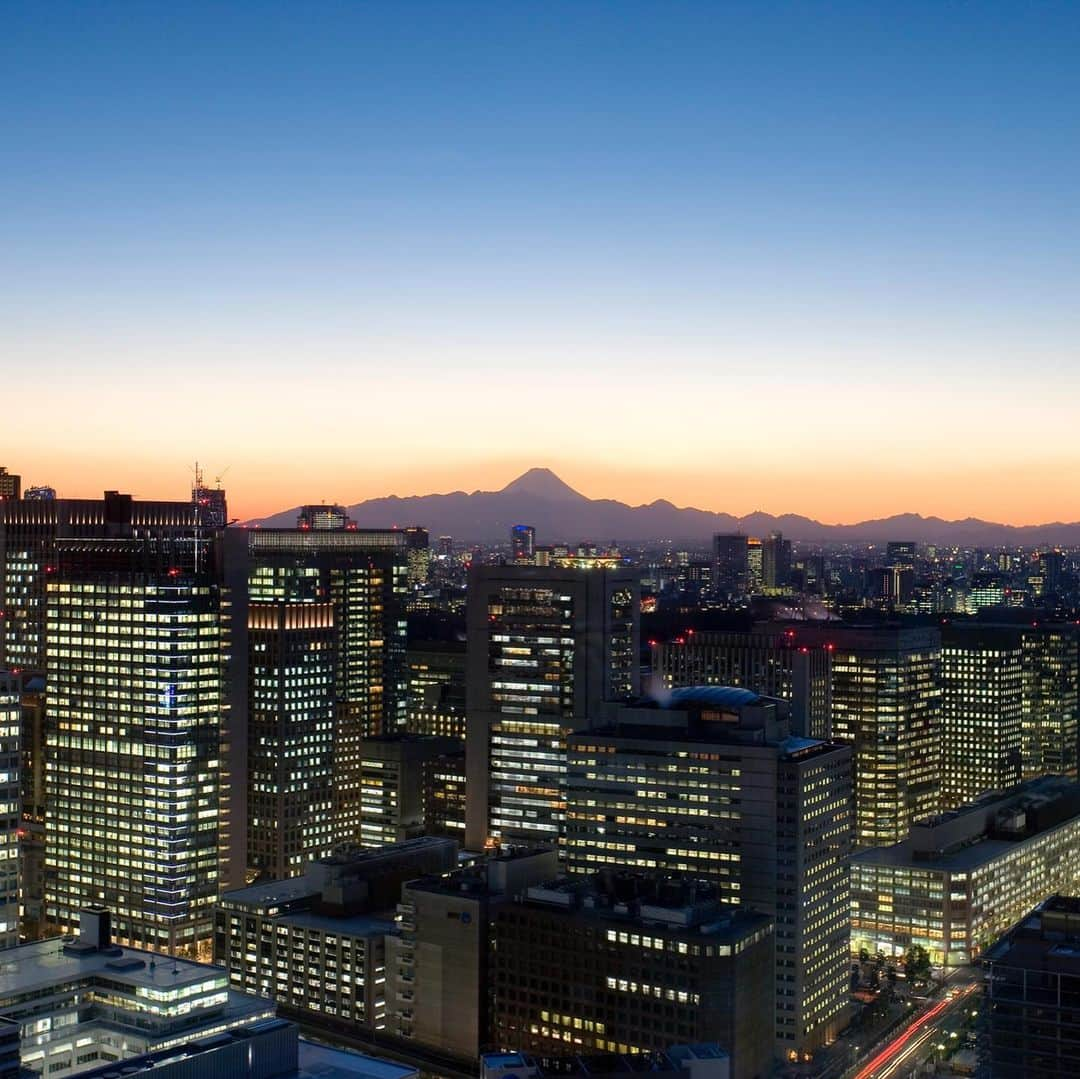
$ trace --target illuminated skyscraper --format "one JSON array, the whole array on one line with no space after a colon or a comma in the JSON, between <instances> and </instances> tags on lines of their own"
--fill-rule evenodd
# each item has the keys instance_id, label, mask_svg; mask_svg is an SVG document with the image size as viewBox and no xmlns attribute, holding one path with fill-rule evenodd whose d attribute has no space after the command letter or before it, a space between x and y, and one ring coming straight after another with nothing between
<instances>
[{"instance_id":1,"label":"illuminated skyscraper","mask_svg":"<svg viewBox=\"0 0 1080 1079\"><path fill-rule=\"evenodd\" d=\"M808 645L819 644L832 649L831 738L853 746L855 847L891 845L906 838L912 822L938 811L940 803L942 732L940 687L941 641L938 630L889 626L868 627L807 626L798 630L798 639Z\"/></svg>"},{"instance_id":2,"label":"illuminated skyscraper","mask_svg":"<svg viewBox=\"0 0 1080 1079\"><path fill-rule=\"evenodd\" d=\"M46 774L45 687L44 674L31 673L12 676L17 679L21 697L22 727L20 740L22 809L20 835L21 915L23 939L36 939L43 934L44 907Z\"/></svg>"},{"instance_id":3,"label":"illuminated skyscraper","mask_svg":"<svg viewBox=\"0 0 1080 1079\"><path fill-rule=\"evenodd\" d=\"M431 557L429 533L427 529L416 526L405 528L408 564L408 575L409 583L414 586L420 586L426 583L428 579Z\"/></svg>"},{"instance_id":4,"label":"illuminated skyscraper","mask_svg":"<svg viewBox=\"0 0 1080 1079\"><path fill-rule=\"evenodd\" d=\"M420 837L425 834L425 773L430 762L462 748L459 740L437 736L404 735L365 739L363 749L363 787L361 797L361 833L363 847L382 846Z\"/></svg>"},{"instance_id":5,"label":"illuminated skyscraper","mask_svg":"<svg viewBox=\"0 0 1080 1079\"><path fill-rule=\"evenodd\" d=\"M774 917L776 925L775 1030L777 1054L803 1053L832 1041L846 1022L850 912L847 859L851 848L852 752L848 746L790 735L786 704L734 687L702 686L677 689L660 705L613 707L607 724L568 737L567 865L575 874L624 869L706 880L716 885L721 899Z\"/></svg>"},{"instance_id":6,"label":"illuminated skyscraper","mask_svg":"<svg viewBox=\"0 0 1080 1079\"><path fill-rule=\"evenodd\" d=\"M1060 774L1076 777L1078 765L1078 723L1080 719L1080 628L1074 625L1041 623L1021 629L1024 674L1022 729L1023 771L1025 779L1047 774Z\"/></svg>"},{"instance_id":7,"label":"illuminated skyscraper","mask_svg":"<svg viewBox=\"0 0 1080 1079\"><path fill-rule=\"evenodd\" d=\"M989 791L1005 791L1021 782L1023 772L1022 755L1024 656L1020 634L1010 628L970 625L947 625L942 632L942 700L944 748L942 774L943 809L951 809L975 799Z\"/></svg>"},{"instance_id":8,"label":"illuminated skyscraper","mask_svg":"<svg viewBox=\"0 0 1080 1079\"><path fill-rule=\"evenodd\" d=\"M229 696L238 715L251 713L247 746L237 748L240 759L248 761L247 803L245 832L254 869L271 853L281 875L296 872L304 857L342 843L359 844L362 840L363 739L405 731L407 712L404 597L407 591L407 547L403 530L313 529L232 529L226 533L226 573L234 630ZM283 848L278 832L283 829L290 838Z\"/></svg>"},{"instance_id":9,"label":"illuminated skyscraper","mask_svg":"<svg viewBox=\"0 0 1080 1079\"><path fill-rule=\"evenodd\" d=\"M62 931L73 932L82 909L101 904L111 909L117 937L128 944L166 951L194 952L210 944L212 910L221 882L224 646L220 589L212 542L180 536L58 541L47 592L47 696L46 917Z\"/></svg>"},{"instance_id":10,"label":"illuminated skyscraper","mask_svg":"<svg viewBox=\"0 0 1080 1079\"><path fill-rule=\"evenodd\" d=\"M0 502L0 633L0 667L40 672L45 670L45 601L47 581L55 568L57 543L60 539L164 536L180 532L189 534L204 524L192 502L135 500L129 495L107 490L102 499L25 499Z\"/></svg>"},{"instance_id":11,"label":"illuminated skyscraper","mask_svg":"<svg viewBox=\"0 0 1080 1079\"><path fill-rule=\"evenodd\" d=\"M731 599L745 595L749 585L748 540L746 536L739 534L718 534L713 537L713 589L716 596L721 599Z\"/></svg>"},{"instance_id":12,"label":"illuminated skyscraper","mask_svg":"<svg viewBox=\"0 0 1080 1079\"><path fill-rule=\"evenodd\" d=\"M441 735L465 739L465 678L466 656L464 643L456 641L420 641L409 646L406 658L408 682L408 711L407 728L410 733Z\"/></svg>"},{"instance_id":13,"label":"illuminated skyscraper","mask_svg":"<svg viewBox=\"0 0 1080 1079\"><path fill-rule=\"evenodd\" d=\"M334 689L337 637L332 603L254 601L248 607L247 864L250 869L275 879L301 874L310 860L328 856L334 847Z\"/></svg>"},{"instance_id":14,"label":"illuminated skyscraper","mask_svg":"<svg viewBox=\"0 0 1080 1079\"><path fill-rule=\"evenodd\" d=\"M1038 571L1040 586L1038 594L1040 597L1057 596L1060 592L1064 567L1064 554L1059 550L1054 549L1041 553L1038 558Z\"/></svg>"},{"instance_id":15,"label":"illuminated skyscraper","mask_svg":"<svg viewBox=\"0 0 1080 1079\"><path fill-rule=\"evenodd\" d=\"M758 594L762 592L764 587L764 549L761 540L751 536L747 541L747 566L748 588L752 594Z\"/></svg>"},{"instance_id":16,"label":"illuminated skyscraper","mask_svg":"<svg viewBox=\"0 0 1080 1079\"><path fill-rule=\"evenodd\" d=\"M528 525L519 524L513 526L511 530L511 540L512 558L515 563L530 564L534 561L536 550L535 538L536 534L535 527Z\"/></svg>"},{"instance_id":17,"label":"illuminated skyscraper","mask_svg":"<svg viewBox=\"0 0 1080 1079\"><path fill-rule=\"evenodd\" d=\"M501 843L555 846L561 842L565 819L566 734L590 725L599 715L601 703L639 692L639 582L636 570L585 570L521 566L478 567L471 572L468 595L467 718L468 804L466 845L478 849L490 839Z\"/></svg>"},{"instance_id":18,"label":"illuminated skyscraper","mask_svg":"<svg viewBox=\"0 0 1080 1079\"><path fill-rule=\"evenodd\" d=\"M0 950L18 944L20 915L20 867L19 832L21 824L20 750L22 714L21 705L21 687L18 679L6 674L0 674Z\"/></svg>"},{"instance_id":19,"label":"illuminated skyscraper","mask_svg":"<svg viewBox=\"0 0 1080 1079\"><path fill-rule=\"evenodd\" d=\"M789 584L791 572L792 548L790 540L785 540L780 532L772 532L762 546L762 574L763 586L766 592L785 590Z\"/></svg>"}]
</instances>

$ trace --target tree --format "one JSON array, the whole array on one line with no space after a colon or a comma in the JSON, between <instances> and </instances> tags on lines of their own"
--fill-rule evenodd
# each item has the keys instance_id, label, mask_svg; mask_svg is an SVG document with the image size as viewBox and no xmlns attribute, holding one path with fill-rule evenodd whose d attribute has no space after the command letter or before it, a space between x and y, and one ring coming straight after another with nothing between
<instances>
[{"instance_id":1,"label":"tree","mask_svg":"<svg viewBox=\"0 0 1080 1079\"><path fill-rule=\"evenodd\" d=\"M906 978L914 982L924 982L929 979L931 971L930 957L926 949L919 945L913 945L904 956L904 966Z\"/></svg>"}]
</instances>

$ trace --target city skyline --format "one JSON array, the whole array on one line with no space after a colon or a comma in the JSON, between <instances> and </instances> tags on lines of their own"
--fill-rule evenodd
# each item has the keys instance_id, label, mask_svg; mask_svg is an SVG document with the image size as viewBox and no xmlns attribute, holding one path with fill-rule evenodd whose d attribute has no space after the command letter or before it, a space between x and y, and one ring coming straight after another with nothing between
<instances>
[{"instance_id":1,"label":"city skyline","mask_svg":"<svg viewBox=\"0 0 1080 1079\"><path fill-rule=\"evenodd\" d=\"M185 484L185 461L205 460L210 475L230 464L236 515L247 518L306 501L497 486L526 467L544 462L589 495L851 521L905 511L1026 523L1080 518L1080 494L1056 479L1080 466L1072 434L1080 422L1075 198L1080 161L1074 130L1080 107L1074 61L1080 30L1075 6L986 4L958 11L924 3L870 13L852 5L683 7L676 19L654 4L505 12L487 6L219 7L85 9L65 4L7 10L0 81L11 104L0 189L9 208L0 307L6 396L26 403L48 397L49 434L32 406L10 411L3 457L23 456L29 480L95 495L102 475L135 492Z\"/></svg>"},{"instance_id":2,"label":"city skyline","mask_svg":"<svg viewBox=\"0 0 1080 1079\"><path fill-rule=\"evenodd\" d=\"M198 470L206 487L213 488L218 477L228 496L229 521L244 524L280 518L287 526L303 505L339 505L350 509L368 502L437 498L455 495L499 494L531 472L554 472L549 466L521 464L512 466L487 465L469 476L493 476L489 486L466 482L440 489L390 490L383 485L370 487L374 493L357 498L343 498L333 491L312 501L313 486L298 479L293 504L284 493L273 502L254 505L229 464L214 477L212 467ZM1080 508L1075 517L1065 516L1009 520L967 512L951 515L900 506L871 514L832 519L811 505L804 512L782 505L746 504L749 508L733 507L723 502L679 502L671 496L671 485L645 493L640 501L621 497L607 488L591 488L569 480L560 468L556 477L587 501L615 501L633 510L646 508L656 501L671 502L676 512L699 512L730 516L740 522L761 515L778 518L796 516L826 528L861 526L893 518L918 517L928 522L938 519L945 524L984 524L991 527L1026 528L1080 525ZM23 489L40 483L55 489L60 498L99 498L104 489L119 489L138 498L184 499L195 481L195 465L177 467L164 475L156 471L140 482L141 474L121 465L92 476L79 486L56 483L50 474L33 471L20 472L18 463L3 467L21 477ZM402 527L426 522L403 517L399 520L380 520L373 527ZM609 482L618 490L619 476L606 475L596 482ZM576 475L574 464L569 465L570 475ZM1050 542L1068 542L1066 538Z\"/></svg>"}]
</instances>

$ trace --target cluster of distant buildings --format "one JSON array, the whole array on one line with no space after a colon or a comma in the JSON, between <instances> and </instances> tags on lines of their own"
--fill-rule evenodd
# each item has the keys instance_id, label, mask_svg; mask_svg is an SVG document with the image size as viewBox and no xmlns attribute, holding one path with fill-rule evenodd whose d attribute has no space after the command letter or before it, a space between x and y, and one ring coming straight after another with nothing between
<instances>
[{"instance_id":1,"label":"cluster of distant buildings","mask_svg":"<svg viewBox=\"0 0 1080 1079\"><path fill-rule=\"evenodd\" d=\"M846 616L870 611L906 615L974 614L985 608L1073 607L1080 598L1080 585L1074 556L1053 546L1039 550L963 548L903 541L865 546L802 544L798 550L779 531L762 538L738 534L717 534L710 551L681 550L660 559L649 553L643 560L645 586L659 602L723 608L750 604L754 600L820 601L826 608Z\"/></svg>"},{"instance_id":2,"label":"cluster of distant buildings","mask_svg":"<svg viewBox=\"0 0 1080 1079\"><path fill-rule=\"evenodd\" d=\"M1005 609L947 623L779 621L642 636L643 571L614 546L537 546L535 529L516 525L503 558L470 557L463 624L457 600L437 612L460 630L409 639L409 617L431 618L439 566L462 565L449 539L432 550L425 529L359 529L339 507L304 506L294 528L230 528L224 492L197 482L190 501L153 502L110 491L101 499L21 498L17 476L0 476L0 669L0 938L10 947L0 974L0 1016L14 1020L23 1067L57 1077L185 1046L169 1067L207 1070L208 1037L227 1069L238 1040L295 1039L295 1026L266 1026L275 1014L445 1074L542 1075L545 1060L649 1056L660 1072L755 1078L783 1063L823 1059L851 1018L850 961L862 951L896 957L918 944L941 966L978 961L1048 896L1080 894L1080 626ZM724 581L783 591L799 559L777 535L758 545L717 536L709 600ZM93 1014L39 1004L59 974Z\"/></svg>"}]
</instances>

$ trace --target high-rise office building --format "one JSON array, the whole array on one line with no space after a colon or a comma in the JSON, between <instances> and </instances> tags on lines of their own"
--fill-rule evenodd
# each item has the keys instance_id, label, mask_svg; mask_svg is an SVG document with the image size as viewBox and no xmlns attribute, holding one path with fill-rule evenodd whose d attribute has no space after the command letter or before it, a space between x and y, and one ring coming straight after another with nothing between
<instances>
[{"instance_id":1,"label":"high-rise office building","mask_svg":"<svg viewBox=\"0 0 1080 1079\"><path fill-rule=\"evenodd\" d=\"M760 594L764 588L764 546L761 540L755 537L750 537L747 541L747 567L748 589L751 594Z\"/></svg>"},{"instance_id":2,"label":"high-rise office building","mask_svg":"<svg viewBox=\"0 0 1080 1079\"><path fill-rule=\"evenodd\" d=\"M1037 562L1039 582L1038 594L1039 598L1058 596L1061 590L1064 567L1064 555L1060 550L1052 549L1039 554Z\"/></svg>"},{"instance_id":3,"label":"high-rise office building","mask_svg":"<svg viewBox=\"0 0 1080 1079\"><path fill-rule=\"evenodd\" d=\"M773 1073L773 927L768 916L719 903L715 890L705 883L607 874L590 880L562 878L529 887L517 902L496 908L492 917L492 959L490 968L492 1043L547 1057L574 1050L584 1055L656 1051L676 1040L687 1044L715 1041L730 1053L732 1079L760 1079Z\"/></svg>"},{"instance_id":4,"label":"high-rise office building","mask_svg":"<svg viewBox=\"0 0 1080 1079\"><path fill-rule=\"evenodd\" d=\"M57 541L47 594L46 832L47 838L46 919L69 933L87 905L108 905L118 939L161 951L197 953L210 943L211 910L221 886L220 859L227 850L222 817L222 771L224 722L222 597L214 543L195 534Z\"/></svg>"},{"instance_id":5,"label":"high-rise office building","mask_svg":"<svg viewBox=\"0 0 1080 1079\"><path fill-rule=\"evenodd\" d=\"M9 472L7 468L0 466L0 500L18 500L21 496L21 476Z\"/></svg>"},{"instance_id":6,"label":"high-rise office building","mask_svg":"<svg viewBox=\"0 0 1080 1079\"><path fill-rule=\"evenodd\" d=\"M441 736L399 734L365 739L363 744L361 806L361 841L364 846L381 846L420 837L425 834L425 776L428 763L462 747L458 740Z\"/></svg>"},{"instance_id":7,"label":"high-rise office building","mask_svg":"<svg viewBox=\"0 0 1080 1079\"><path fill-rule=\"evenodd\" d=\"M19 834L21 827L21 732L22 722L21 687L19 678L0 672L0 950L18 944L20 921L20 851Z\"/></svg>"},{"instance_id":8,"label":"high-rise office building","mask_svg":"<svg viewBox=\"0 0 1080 1079\"><path fill-rule=\"evenodd\" d=\"M190 533L201 527L210 536L192 502L134 500L130 495L109 491L100 499L32 499L0 501L0 608L5 614L0 620L0 668L40 672L45 670L45 600L47 583L55 570L57 541L63 539L164 536Z\"/></svg>"},{"instance_id":9,"label":"high-rise office building","mask_svg":"<svg viewBox=\"0 0 1080 1079\"><path fill-rule=\"evenodd\" d=\"M940 802L942 736L940 687L941 641L937 629L808 625L798 630L798 639L808 645L820 644L832 649L831 738L851 744L853 753L855 843L857 848L886 845L904 840L913 821L937 812Z\"/></svg>"},{"instance_id":10,"label":"high-rise office building","mask_svg":"<svg viewBox=\"0 0 1080 1079\"><path fill-rule=\"evenodd\" d=\"M822 642L804 643L797 628L776 624L760 624L747 631L700 631L682 634L672 640L652 644L652 672L666 690L681 686L713 685L743 687L766 696L784 699L790 703L792 730L796 733L815 738L828 738L830 725L832 649Z\"/></svg>"},{"instance_id":11,"label":"high-rise office building","mask_svg":"<svg viewBox=\"0 0 1080 1079\"><path fill-rule=\"evenodd\" d=\"M276 880L301 873L310 860L329 855L338 839L334 821L334 765L335 683L338 636L333 603L323 602L252 601L247 612L248 667L247 700L247 868Z\"/></svg>"},{"instance_id":12,"label":"high-rise office building","mask_svg":"<svg viewBox=\"0 0 1080 1079\"><path fill-rule=\"evenodd\" d=\"M1022 781L1024 655L1021 637L1014 629L972 624L949 624L942 629L942 699L943 733L942 808L951 809L977 798L987 792L1008 790Z\"/></svg>"},{"instance_id":13,"label":"high-rise office building","mask_svg":"<svg viewBox=\"0 0 1080 1079\"><path fill-rule=\"evenodd\" d=\"M512 560L516 563L529 564L533 563L536 552L536 531L534 526L519 524L511 527L511 546Z\"/></svg>"},{"instance_id":14,"label":"high-rise office building","mask_svg":"<svg viewBox=\"0 0 1080 1079\"><path fill-rule=\"evenodd\" d=\"M791 736L785 703L739 688L710 686L676 689L664 703L611 708L608 726L576 733L568 738L567 866L576 873L628 869L711 881L723 901L748 907L776 919L775 1037L778 1056L801 1055L835 1039L846 1018L848 970L846 953L850 922L847 860L851 847L851 749L844 745Z\"/></svg>"},{"instance_id":15,"label":"high-rise office building","mask_svg":"<svg viewBox=\"0 0 1080 1079\"><path fill-rule=\"evenodd\" d=\"M762 546L762 574L763 586L766 592L786 590L789 586L791 573L792 551L791 540L785 540L780 532L772 532Z\"/></svg>"},{"instance_id":16,"label":"high-rise office building","mask_svg":"<svg viewBox=\"0 0 1080 1079\"><path fill-rule=\"evenodd\" d=\"M22 939L36 940L44 933L45 885L46 736L45 715L45 679L43 673L17 675L21 703L22 723L20 746L22 818L19 838Z\"/></svg>"},{"instance_id":17,"label":"high-rise office building","mask_svg":"<svg viewBox=\"0 0 1080 1079\"><path fill-rule=\"evenodd\" d=\"M0 969L0 1008L7 1022L14 1022L16 1037L22 1027L21 1061L25 1069L15 1075L61 1079L86 1073L98 1079L115 1076L180 1075L228 1076L233 1079L252 1075L235 1066L214 1070L206 1058L184 1061L188 1066L174 1072L169 1066L151 1068L142 1054L167 1053L171 1064L181 1046L220 1047L231 1040L223 1035L246 1028L241 1059L264 1056L265 1050L252 1052L252 1041L276 1016L273 1002L265 998L230 990L225 970L178 956L168 960L152 951L121 946L110 930L110 911L98 907L83 911L77 925L77 937L58 937L24 944L5 953ZM281 1067L253 1074L282 1076Z\"/></svg>"},{"instance_id":18,"label":"high-rise office building","mask_svg":"<svg viewBox=\"0 0 1080 1079\"><path fill-rule=\"evenodd\" d=\"M424 770L424 831L427 835L453 838L460 843L464 843L466 810L466 756L463 748L436 757L426 762Z\"/></svg>"},{"instance_id":19,"label":"high-rise office building","mask_svg":"<svg viewBox=\"0 0 1080 1079\"><path fill-rule=\"evenodd\" d=\"M417 526L411 526L404 529L406 540L408 575L409 583L414 586L422 586L427 582L430 569L431 555L429 534L427 529Z\"/></svg>"},{"instance_id":20,"label":"high-rise office building","mask_svg":"<svg viewBox=\"0 0 1080 1079\"><path fill-rule=\"evenodd\" d=\"M748 542L746 535L736 534L716 534L713 538L713 566L712 581L714 594L718 599L731 600L744 596L749 589Z\"/></svg>"},{"instance_id":21,"label":"high-rise office building","mask_svg":"<svg viewBox=\"0 0 1080 1079\"><path fill-rule=\"evenodd\" d=\"M1080 713L1080 628L1074 625L1041 622L1037 625L1026 625L1021 631L1023 658L1023 694L1022 739L1023 773L1025 779L1047 774L1077 775Z\"/></svg>"},{"instance_id":22,"label":"high-rise office building","mask_svg":"<svg viewBox=\"0 0 1080 1079\"><path fill-rule=\"evenodd\" d=\"M408 686L408 707L407 728L410 733L441 735L465 739L465 678L466 652L464 642L454 641L419 641L409 645L406 655Z\"/></svg>"},{"instance_id":23,"label":"high-rise office building","mask_svg":"<svg viewBox=\"0 0 1080 1079\"><path fill-rule=\"evenodd\" d=\"M407 570L406 537L401 530L313 529L237 529L226 532L225 574L231 603L233 635L229 698L237 716L254 709L247 745L235 747L237 756L256 770L246 784L246 810L236 809L255 850L280 850L279 830L293 837L283 852L288 864L271 869L284 875L338 843L362 843L363 739L405 731L407 711L404 602ZM332 810L326 813L326 765L329 752Z\"/></svg>"},{"instance_id":24,"label":"high-rise office building","mask_svg":"<svg viewBox=\"0 0 1080 1079\"><path fill-rule=\"evenodd\" d=\"M561 843L565 814L566 735L595 721L603 702L636 694L639 686L639 630L640 584L635 570L585 570L525 566L475 567L470 576L467 613L467 716L468 806L466 845L476 850L490 842L555 846Z\"/></svg>"}]
</instances>

